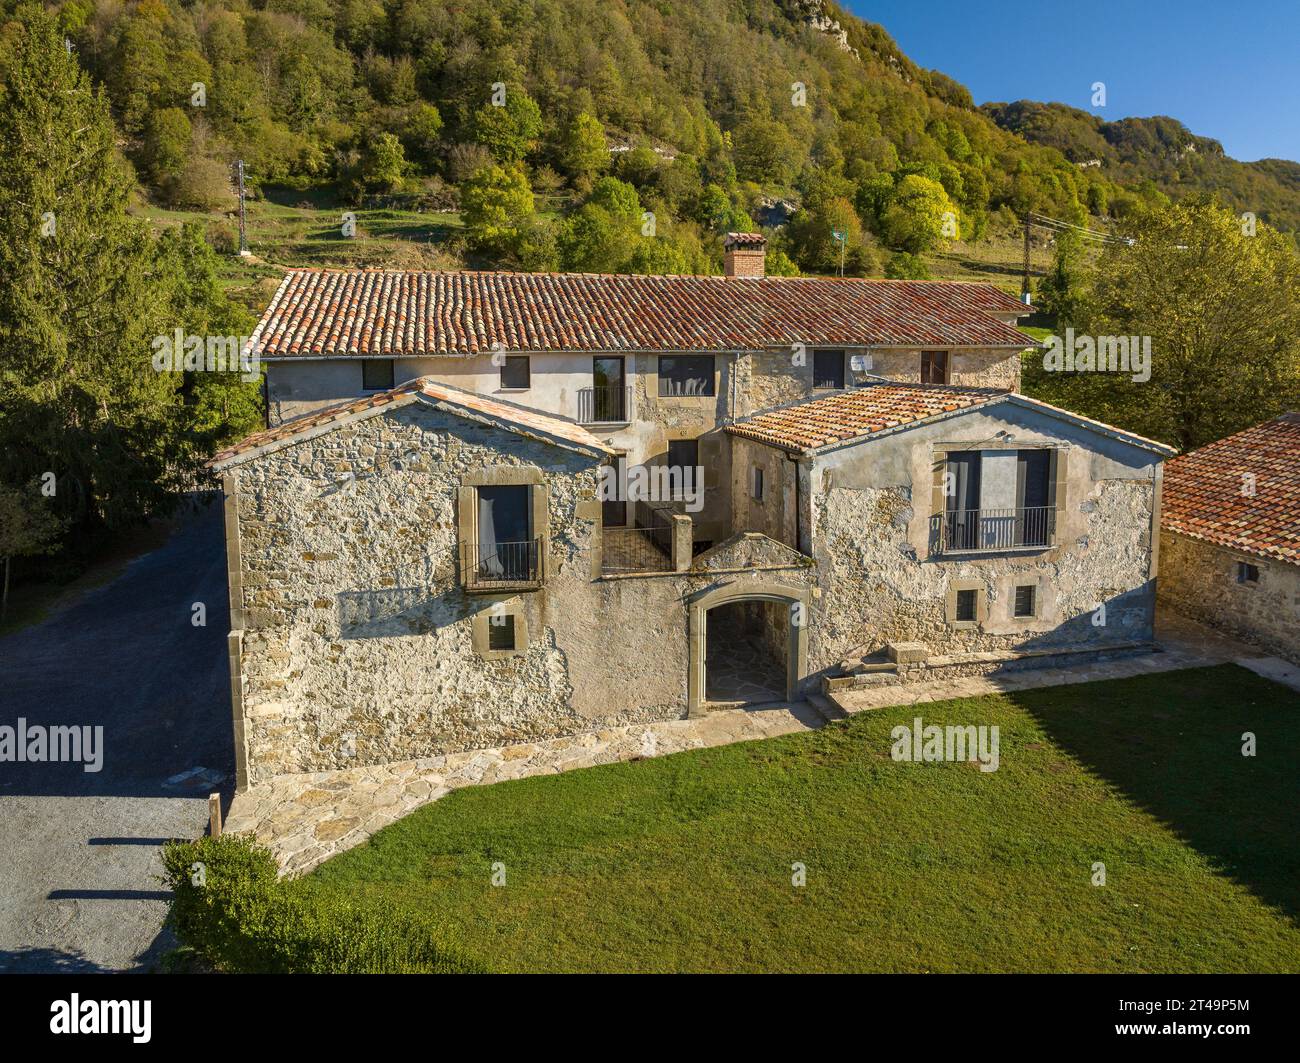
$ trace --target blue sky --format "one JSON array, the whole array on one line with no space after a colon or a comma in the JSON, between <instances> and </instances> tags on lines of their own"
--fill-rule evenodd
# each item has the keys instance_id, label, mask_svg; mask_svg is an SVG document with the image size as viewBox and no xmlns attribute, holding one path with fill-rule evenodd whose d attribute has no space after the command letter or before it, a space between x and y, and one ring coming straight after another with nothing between
<instances>
[{"instance_id":1,"label":"blue sky","mask_svg":"<svg viewBox=\"0 0 1300 1063\"><path fill-rule=\"evenodd\" d=\"M1019 0L841 0L841 5L868 20L881 24L915 63L944 72L969 88L977 103L1029 99L1067 103L1113 120L1130 116L1169 115L1182 121L1193 133L1221 140L1229 156L1248 161L1271 156L1300 161L1300 2L1296 0L1127 0ZM1090 108L1091 85L1098 80L1106 83L1107 107Z\"/></svg>"}]
</instances>

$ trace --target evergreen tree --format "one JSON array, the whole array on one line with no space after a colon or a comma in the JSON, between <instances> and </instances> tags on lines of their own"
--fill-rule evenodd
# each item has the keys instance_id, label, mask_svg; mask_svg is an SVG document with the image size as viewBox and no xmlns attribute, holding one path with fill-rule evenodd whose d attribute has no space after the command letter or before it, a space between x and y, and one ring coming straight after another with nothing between
<instances>
[{"instance_id":1,"label":"evergreen tree","mask_svg":"<svg viewBox=\"0 0 1300 1063\"><path fill-rule=\"evenodd\" d=\"M190 480L196 455L185 442L189 420L178 398L178 376L153 369L154 339L184 325L166 285L156 276L154 243L146 226L126 215L133 177L118 153L107 101L79 68L54 20L36 5L23 8L0 87L0 305L0 480L16 487L53 473L52 513L67 520L83 545L97 529L115 529L170 509L173 489Z\"/></svg>"}]
</instances>

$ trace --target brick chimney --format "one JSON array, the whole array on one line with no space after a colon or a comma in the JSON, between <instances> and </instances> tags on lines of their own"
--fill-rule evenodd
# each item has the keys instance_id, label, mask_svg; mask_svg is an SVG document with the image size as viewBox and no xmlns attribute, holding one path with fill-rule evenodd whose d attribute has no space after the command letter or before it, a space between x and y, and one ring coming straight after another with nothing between
<instances>
[{"instance_id":1,"label":"brick chimney","mask_svg":"<svg viewBox=\"0 0 1300 1063\"><path fill-rule=\"evenodd\" d=\"M724 273L725 277L746 278L761 278L765 276L765 258L766 238L760 233L741 233L731 232L726 235L724 242Z\"/></svg>"}]
</instances>

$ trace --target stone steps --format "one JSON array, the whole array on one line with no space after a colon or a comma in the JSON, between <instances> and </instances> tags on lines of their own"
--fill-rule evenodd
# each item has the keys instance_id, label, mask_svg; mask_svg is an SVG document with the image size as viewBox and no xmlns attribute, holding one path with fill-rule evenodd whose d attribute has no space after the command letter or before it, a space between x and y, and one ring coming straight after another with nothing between
<instances>
[{"instance_id":1,"label":"stone steps","mask_svg":"<svg viewBox=\"0 0 1300 1063\"><path fill-rule=\"evenodd\" d=\"M848 713L832 700L822 694L810 692L807 697L808 702L827 723L839 721L847 718Z\"/></svg>"}]
</instances>

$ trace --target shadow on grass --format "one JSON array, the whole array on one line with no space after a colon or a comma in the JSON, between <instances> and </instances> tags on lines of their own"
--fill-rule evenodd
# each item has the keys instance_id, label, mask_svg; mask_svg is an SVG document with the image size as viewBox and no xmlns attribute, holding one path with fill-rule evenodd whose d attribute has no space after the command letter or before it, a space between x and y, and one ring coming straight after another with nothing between
<instances>
[{"instance_id":1,"label":"shadow on grass","mask_svg":"<svg viewBox=\"0 0 1300 1063\"><path fill-rule=\"evenodd\" d=\"M1166 674L1089 684L1087 697L1080 697L1077 687L1046 688L1006 694L1007 698L1035 718L1053 741L1143 809L1154 815L1225 874L1300 923L1300 833L1295 829L1300 789L1294 756L1300 745L1300 695L1232 664L1177 673L1181 681L1173 683ZM1243 756L1244 733L1255 735L1256 756Z\"/></svg>"}]
</instances>

